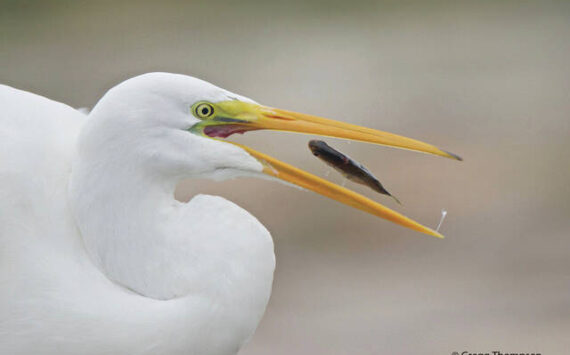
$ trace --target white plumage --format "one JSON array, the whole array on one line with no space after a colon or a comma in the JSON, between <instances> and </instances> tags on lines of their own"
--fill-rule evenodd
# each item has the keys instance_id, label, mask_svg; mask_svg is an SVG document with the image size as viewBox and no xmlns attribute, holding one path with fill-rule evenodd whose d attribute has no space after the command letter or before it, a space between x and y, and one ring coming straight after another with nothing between
<instances>
[{"instance_id":1,"label":"white plumage","mask_svg":"<svg viewBox=\"0 0 570 355\"><path fill-rule=\"evenodd\" d=\"M425 152L452 158L458 157L423 142L383 132L303 114L266 107L195 78L177 74L153 73L132 78L110 90L88 114L42 97L5 86L0 88L0 354L234 354L251 337L263 314L270 295L275 261L271 235L249 212L218 196L198 195L185 204L174 200L175 185L182 179L203 178L225 179L240 176L268 177L292 183L415 230L440 237L438 233L367 198L249 148L214 138L261 128L326 135Z\"/></svg>"},{"instance_id":2,"label":"white plumage","mask_svg":"<svg viewBox=\"0 0 570 355\"><path fill-rule=\"evenodd\" d=\"M182 177L239 174L240 162L262 170L258 163L237 147L183 132L179 129L193 124L185 100L221 99L230 93L196 79L168 74L149 74L128 81L110 91L87 116L66 105L5 86L0 88L0 236L1 240L0 279L3 291L0 295L0 354L234 354L252 334L263 313L270 295L274 265L273 243L269 233L250 213L221 197L198 195L186 204L176 202L173 196L175 184ZM219 145L222 153L210 158L207 145Z\"/></svg>"}]
</instances>

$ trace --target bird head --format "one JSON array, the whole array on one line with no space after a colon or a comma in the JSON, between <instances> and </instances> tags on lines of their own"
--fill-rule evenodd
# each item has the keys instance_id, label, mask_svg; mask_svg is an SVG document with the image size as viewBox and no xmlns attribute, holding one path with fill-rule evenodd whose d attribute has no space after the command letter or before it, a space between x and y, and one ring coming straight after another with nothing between
<instances>
[{"instance_id":1,"label":"bird head","mask_svg":"<svg viewBox=\"0 0 570 355\"><path fill-rule=\"evenodd\" d=\"M84 138L80 143L80 150L85 154L107 150L106 157L128 157L130 162L153 175L179 178L196 177L207 177L221 179L243 175L262 176L287 182L304 188L411 229L434 236L443 237L439 233L361 195L243 145L224 140L232 134L260 130L283 131L340 138L427 153L457 160L461 160L458 156L421 141L377 130L306 114L261 105L248 98L230 92L198 79L183 75L163 73L149 73L125 81L109 91L94 108L82 133Z\"/></svg>"}]
</instances>

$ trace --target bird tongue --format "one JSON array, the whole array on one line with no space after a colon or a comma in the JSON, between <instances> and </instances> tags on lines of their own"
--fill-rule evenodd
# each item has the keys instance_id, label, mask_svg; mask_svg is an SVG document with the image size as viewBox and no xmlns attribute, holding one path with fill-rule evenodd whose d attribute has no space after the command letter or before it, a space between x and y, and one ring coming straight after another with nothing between
<instances>
[{"instance_id":1,"label":"bird tongue","mask_svg":"<svg viewBox=\"0 0 570 355\"><path fill-rule=\"evenodd\" d=\"M231 135L235 133L242 134L248 131L261 129L245 125L235 124L226 124L224 125L218 125L206 126L203 133L210 137L217 137L226 138Z\"/></svg>"}]
</instances>

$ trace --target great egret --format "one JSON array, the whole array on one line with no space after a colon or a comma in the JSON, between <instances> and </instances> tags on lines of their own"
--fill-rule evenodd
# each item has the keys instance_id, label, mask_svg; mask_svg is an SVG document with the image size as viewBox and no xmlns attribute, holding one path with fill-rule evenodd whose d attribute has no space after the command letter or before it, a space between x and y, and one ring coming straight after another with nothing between
<instances>
[{"instance_id":1,"label":"great egret","mask_svg":"<svg viewBox=\"0 0 570 355\"><path fill-rule=\"evenodd\" d=\"M198 194L189 203L176 202L172 193L180 179L202 177L220 179L244 176L271 177L295 184L417 231L436 236L442 235L362 196L244 146L218 139L234 133L263 129L290 131L343 138L419 151L451 158L458 158L429 144L383 132L313 116L262 106L249 99L190 76L154 72L129 79L108 91L88 115L58 102L6 86L0 86L0 266L0 354L234 354L254 332L269 299L275 262L271 235L250 213L223 198Z\"/></svg>"}]
</instances>

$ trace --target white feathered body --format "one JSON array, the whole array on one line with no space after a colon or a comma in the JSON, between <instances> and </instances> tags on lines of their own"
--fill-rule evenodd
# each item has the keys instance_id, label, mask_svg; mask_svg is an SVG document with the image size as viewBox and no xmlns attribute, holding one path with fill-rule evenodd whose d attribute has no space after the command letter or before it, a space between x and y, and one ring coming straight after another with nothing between
<instances>
[{"instance_id":1,"label":"white feathered body","mask_svg":"<svg viewBox=\"0 0 570 355\"><path fill-rule=\"evenodd\" d=\"M264 311L270 295L274 266L273 243L267 230L247 211L220 197L198 195L186 204L174 201L171 181L164 185L129 179L129 172L117 164L126 162L82 164L82 157L77 148L81 131L92 117L63 104L2 85L0 91L0 354L234 354L253 333ZM75 182L69 186L73 169Z\"/></svg>"}]
</instances>

